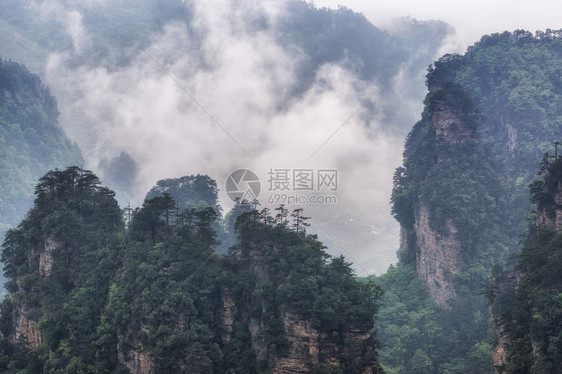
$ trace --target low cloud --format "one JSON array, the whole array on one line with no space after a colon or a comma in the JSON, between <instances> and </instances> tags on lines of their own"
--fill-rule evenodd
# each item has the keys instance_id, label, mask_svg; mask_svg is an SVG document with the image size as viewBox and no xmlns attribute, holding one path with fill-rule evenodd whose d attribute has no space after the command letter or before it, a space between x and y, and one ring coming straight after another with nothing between
<instances>
[{"instance_id":1,"label":"low cloud","mask_svg":"<svg viewBox=\"0 0 562 374\"><path fill-rule=\"evenodd\" d=\"M150 38L148 45L123 66L109 67L101 63L93 64L83 57L89 53L89 36L82 26L80 15L70 10L66 16L66 30L73 42L73 49L50 54L47 65L47 79L58 97L62 125L82 149L89 167L103 172L103 160L110 160L124 152L137 163L136 187L132 189L131 203L140 204L145 193L160 179L200 173L215 177L222 191L228 173L237 168L248 168L258 172L264 185L270 168L338 168L339 174L338 205L304 205L306 215L315 217L312 229L328 244L330 252L355 261L358 274L381 273L394 261L398 242L398 225L391 216L389 203L393 171L400 164L405 130L398 130L387 123L389 105L401 111L395 122L413 124L419 116L422 101L411 90L423 91L423 79L411 84L412 68L408 63L382 86L362 80L343 67L347 64L326 64L319 69L311 86L298 99L293 96L302 55L295 46L279 45L271 28L255 28L257 21L274 25L284 13L283 2L259 1L213 1L196 3L193 26L189 30L184 22L172 22ZM225 193L220 191L221 204L227 209L232 205Z\"/></svg>"}]
</instances>

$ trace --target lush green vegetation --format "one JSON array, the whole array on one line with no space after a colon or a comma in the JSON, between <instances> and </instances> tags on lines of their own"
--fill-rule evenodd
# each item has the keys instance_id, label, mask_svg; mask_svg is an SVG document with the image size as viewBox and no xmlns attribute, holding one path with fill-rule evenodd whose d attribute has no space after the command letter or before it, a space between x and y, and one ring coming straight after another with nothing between
<instances>
[{"instance_id":1,"label":"lush green vegetation","mask_svg":"<svg viewBox=\"0 0 562 374\"><path fill-rule=\"evenodd\" d=\"M4 302L4 308L13 309L12 313L2 313L3 326L7 329L3 333L2 370L6 372L17 372L16 368L27 368L29 373L46 372L72 372L93 363L99 350L98 339L98 327L103 309L103 301L107 299L109 283L119 264L119 236L123 228L121 212L112 192L100 186L97 177L90 172L74 167L61 171L51 171L41 178L36 188L35 206L17 228L10 230L3 245L2 261L5 267L4 274L8 280L6 286L11 295ZM28 352L23 342L13 345L6 339L12 333L7 327L12 328L10 320L22 316L23 309L28 319L37 322L44 342L36 352ZM45 270L50 256L52 263L51 270ZM55 245L45 254L49 242ZM40 253L45 255L42 259Z\"/></svg>"},{"instance_id":2,"label":"lush green vegetation","mask_svg":"<svg viewBox=\"0 0 562 374\"><path fill-rule=\"evenodd\" d=\"M490 324L485 300L468 295L459 300L451 310L440 309L429 296L424 286L418 277L414 266L410 264L391 268L375 280L384 291L379 315L378 330L381 343L380 360L386 373L390 374L423 373L441 373L452 374L471 373L476 374L493 373L491 353L492 347L492 336L489 330Z\"/></svg>"},{"instance_id":3,"label":"lush green vegetation","mask_svg":"<svg viewBox=\"0 0 562 374\"><path fill-rule=\"evenodd\" d=\"M38 178L51 169L79 164L83 161L78 147L67 139L63 131L57 122L58 112L55 99L37 76L32 74L22 65L0 59L0 237L4 237L5 231L19 223L33 203L33 188Z\"/></svg>"},{"instance_id":4,"label":"lush green vegetation","mask_svg":"<svg viewBox=\"0 0 562 374\"><path fill-rule=\"evenodd\" d=\"M306 233L307 220L298 209L291 214L281 206L273 217L266 209L260 212L253 210L240 215L235 226L239 240L227 256L218 255L214 249L217 243L214 223L218 216L213 208L177 210L177 202L167 193L147 199L141 208L135 209L127 229L112 191L99 186L99 180L91 172L74 167L47 173L36 187L35 206L16 229L10 230L4 243L2 256L10 294L2 303L0 368L5 373L111 373L126 372L125 365L134 361L133 355L144 351L156 372L171 373L187 370L194 373L266 373L270 360L283 355L288 346L282 320L287 313L294 313L344 347L345 332L356 329L369 332L378 308L381 289L372 282L359 282L343 257L331 258L316 237ZM35 323L43 338L32 349L22 341L14 341L13 322L20 324L22 316ZM348 352L338 373L360 373L365 363L358 361L358 352ZM258 357L251 335L250 324L263 330L263 353ZM233 300L233 325L224 325L225 299ZM206 181L207 187L215 184L206 177L198 176ZM50 255L52 262L50 270L45 269ZM47 243L56 243L48 250Z\"/></svg>"},{"instance_id":5,"label":"lush green vegetation","mask_svg":"<svg viewBox=\"0 0 562 374\"><path fill-rule=\"evenodd\" d=\"M506 373L558 373L562 364L562 272L562 233L556 232L549 226L531 226L529 234L522 250L517 256L513 269L503 272L497 268L494 281L488 287L488 295L493 304L493 313L498 316L508 343L506 347L507 357ZM559 187L562 182L562 158L558 157L551 163L547 154L540 173L541 178L531 185L532 200L541 210L538 214L551 214L555 208L560 209L560 205L555 202L554 196L560 192Z\"/></svg>"},{"instance_id":6,"label":"lush green vegetation","mask_svg":"<svg viewBox=\"0 0 562 374\"><path fill-rule=\"evenodd\" d=\"M446 55L431 68L427 77L429 87L437 86L450 81L458 83L468 91L476 102L482 114L480 133L483 143L491 148L498 170L511 177L519 188L518 193L527 201L526 185L532 181L536 164L543 154L551 149L553 140L562 132L561 80L562 68L560 61L562 57L562 39L559 31L538 32L535 36L528 32L520 30L512 33L493 34L482 37L480 42L469 48L465 55Z\"/></svg>"},{"instance_id":7,"label":"lush green vegetation","mask_svg":"<svg viewBox=\"0 0 562 374\"><path fill-rule=\"evenodd\" d=\"M562 131L561 70L562 39L559 32L550 31L534 35L522 31L484 36L480 42L469 48L465 55L446 55L430 67L427 77L428 93L421 121L415 125L407 139L404 155L404 166L396 170L392 197L393 213L408 235L412 236L416 212L422 204L430 210L430 228L440 235L449 235L449 221L458 231L457 237L462 245L462 269L455 282L457 296L450 310L438 310L414 285L417 253L415 236L406 238L410 247L399 250L400 265L380 278L386 293L379 324L382 340L381 361L389 372L444 372L449 373L490 372L492 342L485 301L480 293L495 264L504 266L519 249L518 240L525 229L530 208L526 187L532 180L536 163ZM452 128L461 138L475 128L477 134L470 138L447 140L437 135L431 120L444 107L458 115L461 128ZM418 331L432 331L430 343L415 343ZM534 189L543 191L548 179L534 185ZM551 195L538 195L534 199L552 199ZM448 348L442 351L431 349L435 346ZM415 319L420 312L425 317L420 320ZM385 337L394 343L385 345ZM471 365L475 360L483 365ZM405 299L415 300L411 305Z\"/></svg>"},{"instance_id":8,"label":"lush green vegetation","mask_svg":"<svg viewBox=\"0 0 562 374\"><path fill-rule=\"evenodd\" d=\"M449 235L448 221L459 231L458 237L463 248L463 260L464 274L459 285L465 289L475 291L486 277L494 262L506 261L517 242L517 233L514 229L511 204L491 159L490 152L484 149L477 135L463 141L453 142L436 136L432 121L436 105L445 105L449 110L458 112L462 127L471 131L478 125L478 118L469 95L457 84L447 83L440 90L429 94L426 100L426 108L419 123L415 125L407 140L405 153L404 166L395 171L392 212L403 227L411 229L414 223L416 211L421 204L429 208L431 229L442 235ZM416 240L410 240L411 248L402 248L399 257L402 264L409 264L415 262Z\"/></svg>"}]
</instances>

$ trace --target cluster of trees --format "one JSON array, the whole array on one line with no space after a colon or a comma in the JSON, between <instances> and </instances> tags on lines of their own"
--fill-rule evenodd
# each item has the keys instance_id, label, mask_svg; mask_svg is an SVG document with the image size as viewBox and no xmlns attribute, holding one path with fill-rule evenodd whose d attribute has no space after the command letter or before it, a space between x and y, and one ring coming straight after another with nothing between
<instances>
[{"instance_id":1,"label":"cluster of trees","mask_svg":"<svg viewBox=\"0 0 562 374\"><path fill-rule=\"evenodd\" d=\"M454 374L469 373L474 374L493 373L491 352L493 339L490 329L490 323L485 299L467 295L457 302L451 310L441 309L428 294L425 287L419 278L413 264L408 264L395 267L391 266L386 273L379 277L373 278L384 290L377 323L378 335L381 345L379 351L381 364L387 374L424 373L439 373Z\"/></svg>"},{"instance_id":2,"label":"cluster of trees","mask_svg":"<svg viewBox=\"0 0 562 374\"><path fill-rule=\"evenodd\" d=\"M371 281L360 282L343 257L331 258L316 237L306 233L307 219L299 208L291 213L281 205L272 216L268 210L250 210L239 215L235 225L239 240L228 255L217 255L216 212L212 207L185 210L170 221L169 215L178 205L168 193L146 199L143 206L133 211L130 224L126 225L112 191L100 186L98 178L88 171L73 167L62 171L51 171L41 178L36 188L35 205L17 228L10 230L4 243L2 256L10 294L1 305L0 371L8 373L36 373L128 372L127 367L141 351L148 357L155 372L232 373L253 373L266 372L271 359L282 356L289 346L282 320L285 312L295 313L344 347L344 332L359 329L367 332L371 330L381 294L380 288ZM15 338L14 323L21 320L24 315L40 332L42 339L35 348ZM264 353L257 357L249 329L251 323L262 323ZM359 354L348 354L340 370L347 373L360 373L365 362L358 362ZM225 297L234 300L233 323L229 332L224 320ZM52 256L52 266L48 273L38 271L45 256ZM215 192L214 183L207 183L209 195ZM47 255L46 242L55 243Z\"/></svg>"},{"instance_id":3,"label":"cluster of trees","mask_svg":"<svg viewBox=\"0 0 562 374\"><path fill-rule=\"evenodd\" d=\"M4 267L4 274L8 280L6 287L10 294L3 302L2 315L3 334L1 360L3 372L15 372L24 368L30 373L46 371L57 372L78 372L83 369L85 364L95 359L99 347L96 342L99 321L107 295L110 280L119 265L119 237L123 229L122 214L112 191L100 186L98 178L91 172L73 167L62 171L51 171L41 178L36 188L35 206L17 228L8 231L3 245L2 260ZM29 350L24 342L16 340L15 344L8 338L14 335L12 318L20 318L22 313L40 329L43 343L36 351ZM51 265L50 270L39 271L40 267L46 268L48 261ZM44 253L45 258L41 259L40 253ZM54 243L48 250L48 243Z\"/></svg>"},{"instance_id":4,"label":"cluster of trees","mask_svg":"<svg viewBox=\"0 0 562 374\"><path fill-rule=\"evenodd\" d=\"M173 178L161 180L146 194L145 201L154 197L161 196L167 193L177 202L178 208L181 211L194 208L199 209L209 207L213 207L219 215L222 209L218 204L218 188L215 180L205 175L193 175L177 178Z\"/></svg>"}]
</instances>

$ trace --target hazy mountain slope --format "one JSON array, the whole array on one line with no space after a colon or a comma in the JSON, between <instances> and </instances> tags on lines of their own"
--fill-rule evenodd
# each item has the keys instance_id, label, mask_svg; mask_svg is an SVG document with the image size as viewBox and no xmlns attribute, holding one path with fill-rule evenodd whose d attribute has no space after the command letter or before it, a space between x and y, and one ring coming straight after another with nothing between
<instances>
[{"instance_id":1,"label":"hazy mountain slope","mask_svg":"<svg viewBox=\"0 0 562 374\"><path fill-rule=\"evenodd\" d=\"M23 65L0 59L0 233L2 237L7 229L16 225L23 217L32 204L34 187L36 179L50 169L82 164L82 157L77 145L69 140L58 123L58 111L55 99L37 75L31 74Z\"/></svg>"},{"instance_id":2,"label":"hazy mountain slope","mask_svg":"<svg viewBox=\"0 0 562 374\"><path fill-rule=\"evenodd\" d=\"M562 133L561 76L562 39L559 32L531 33L519 31L484 37L463 55L445 55L430 68L427 78L428 92L421 121L416 124L408 137L404 154L404 167L396 170L393 197L393 212L401 225L402 241L399 257L402 265L415 268L417 275L441 310L436 312L424 305L409 307L414 312L426 311L445 333L436 345L450 347L447 351L431 350L431 345L421 346L412 341L403 347L403 359L388 364L395 370L415 364L418 369L429 368L443 372L470 372L474 355L481 357L487 371L492 371L489 321L486 317L486 303L480 292L495 263L503 266L519 248L519 239L526 227L530 204L527 197L527 187L543 154ZM397 324L389 319L380 322L384 329L406 323L402 321ZM389 284L389 292L396 295L405 291L395 284ZM392 357L393 347L383 343L384 356ZM406 278L412 274L402 272L394 276ZM387 307L394 308L392 301Z\"/></svg>"}]
</instances>

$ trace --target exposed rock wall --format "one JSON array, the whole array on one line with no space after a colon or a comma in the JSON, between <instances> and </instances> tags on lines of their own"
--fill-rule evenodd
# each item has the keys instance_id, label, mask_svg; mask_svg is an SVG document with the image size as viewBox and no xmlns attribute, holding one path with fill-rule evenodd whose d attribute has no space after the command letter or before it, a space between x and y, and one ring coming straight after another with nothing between
<instances>
[{"instance_id":1,"label":"exposed rock wall","mask_svg":"<svg viewBox=\"0 0 562 374\"><path fill-rule=\"evenodd\" d=\"M17 307L15 311L15 316L14 320L15 324L15 334L11 339L13 343L19 342L23 342L27 347L33 349L38 347L43 343L43 338L40 330L36 322L28 318L30 311L25 310L21 307Z\"/></svg>"},{"instance_id":2,"label":"exposed rock wall","mask_svg":"<svg viewBox=\"0 0 562 374\"><path fill-rule=\"evenodd\" d=\"M562 182L558 182L557 188L554 192L554 198L552 206L537 206L536 223L537 226L547 226L551 227L558 232L562 231Z\"/></svg>"},{"instance_id":3,"label":"exposed rock wall","mask_svg":"<svg viewBox=\"0 0 562 374\"><path fill-rule=\"evenodd\" d=\"M126 355L122 349L118 349L118 359L120 363L124 365L128 369L131 374L148 374L153 373L153 366L152 359L149 354L149 353L144 350L142 344L138 344L138 345L132 348Z\"/></svg>"},{"instance_id":4,"label":"exposed rock wall","mask_svg":"<svg viewBox=\"0 0 562 374\"><path fill-rule=\"evenodd\" d=\"M442 103L437 102L434 107L431 118L437 139L446 141L452 143L459 143L474 138L475 134L475 128L467 125L462 119L462 109L458 108L453 108Z\"/></svg>"},{"instance_id":5,"label":"exposed rock wall","mask_svg":"<svg viewBox=\"0 0 562 374\"><path fill-rule=\"evenodd\" d=\"M491 318L493 330L496 339L496 343L493 350L493 363L496 374L502 374L505 372L505 368L507 364L507 346L509 343L509 337L505 330L500 317L494 313L494 308L497 295L501 294L505 290L505 286L515 281L515 275L506 275L506 279L504 279L500 282L496 281L492 288L492 294L489 300L489 313Z\"/></svg>"},{"instance_id":6,"label":"exposed rock wall","mask_svg":"<svg viewBox=\"0 0 562 374\"><path fill-rule=\"evenodd\" d=\"M458 231L449 220L447 223L447 228L449 232L447 235L440 235L433 230L430 225L430 215L429 210L425 204L421 204L419 208L416 210L414 228L415 231L417 251L416 256L416 267L418 275L425 283L431 297L440 305L446 307L448 306L447 302L455 297L456 293L454 287L454 278L460 271L459 261L461 250L461 243L456 237Z\"/></svg>"},{"instance_id":7,"label":"exposed rock wall","mask_svg":"<svg viewBox=\"0 0 562 374\"><path fill-rule=\"evenodd\" d=\"M353 358L366 362L363 373L371 373L375 367L373 341L370 333L363 331L354 330L346 331L343 338L344 344L335 336L322 333L311 326L311 321L290 312L285 312L282 317L285 332L289 345L288 351L276 359L271 370L272 374L286 374L315 372L322 369L341 367L346 359Z\"/></svg>"},{"instance_id":8,"label":"exposed rock wall","mask_svg":"<svg viewBox=\"0 0 562 374\"><path fill-rule=\"evenodd\" d=\"M430 220L430 209L426 202L418 200L418 205L413 208L414 221L413 225L402 227L401 232L402 239L401 248L402 254L409 256L407 260L415 262L418 275L425 284L431 297L442 307L449 307L450 301L456 297L454 281L461 269L461 258L462 246L458 236L458 230L453 224L451 220L447 219L444 227L438 233L432 226ZM435 134L435 138L437 142L454 144L476 139L476 126L466 119L468 115L467 111L470 106L470 102L449 104L444 101L432 98L430 122ZM437 166L451 162L451 155L445 152L437 153ZM434 87L432 94L436 95L441 88Z\"/></svg>"},{"instance_id":9,"label":"exposed rock wall","mask_svg":"<svg viewBox=\"0 0 562 374\"><path fill-rule=\"evenodd\" d=\"M507 145L511 153L512 152L513 152L515 148L518 134L516 129L510 124L509 123L505 123L505 127L507 131Z\"/></svg>"},{"instance_id":10,"label":"exposed rock wall","mask_svg":"<svg viewBox=\"0 0 562 374\"><path fill-rule=\"evenodd\" d=\"M507 355L506 348L509 342L509 338L506 334L498 316L493 313L493 304L491 304L489 310L493 325L493 330L496 337L496 345L494 346L492 358L496 374L501 374L505 372L505 368L507 364Z\"/></svg>"},{"instance_id":11,"label":"exposed rock wall","mask_svg":"<svg viewBox=\"0 0 562 374\"><path fill-rule=\"evenodd\" d=\"M363 365L363 373L371 374L376 365L373 336L367 331L351 330L345 332L343 337L323 333L312 327L312 321L286 310L281 317L288 346L280 352L269 352L264 342L263 335L263 323L256 320L251 321L249 327L252 338L252 346L257 357L268 360L269 367L272 374L312 373L333 368L342 367L346 361L359 360Z\"/></svg>"},{"instance_id":12,"label":"exposed rock wall","mask_svg":"<svg viewBox=\"0 0 562 374\"><path fill-rule=\"evenodd\" d=\"M228 343L231 339L233 330L233 326L235 319L235 302L227 289L223 289L222 297L223 309L222 317L223 319L223 323L225 328L225 332L223 336L223 341Z\"/></svg>"},{"instance_id":13,"label":"exposed rock wall","mask_svg":"<svg viewBox=\"0 0 562 374\"><path fill-rule=\"evenodd\" d=\"M24 304L20 303L15 305L13 319L15 334L9 338L14 343L18 341L24 342L28 347L33 349L38 347L43 343L43 338L40 330L38 326L38 316L42 315L40 308L30 308ZM36 248L29 248L27 255L29 263L36 262L39 255L39 262L38 271L40 276L50 276L54 262L52 254L59 244L50 238L46 238L43 250L39 250ZM20 293L24 294L28 292L23 288L19 278L16 282Z\"/></svg>"},{"instance_id":14,"label":"exposed rock wall","mask_svg":"<svg viewBox=\"0 0 562 374\"><path fill-rule=\"evenodd\" d=\"M51 276L52 269L54 262L53 256L53 252L59 245L57 242L50 238L45 239L44 251L40 252L39 267L39 274L42 276Z\"/></svg>"}]
</instances>

